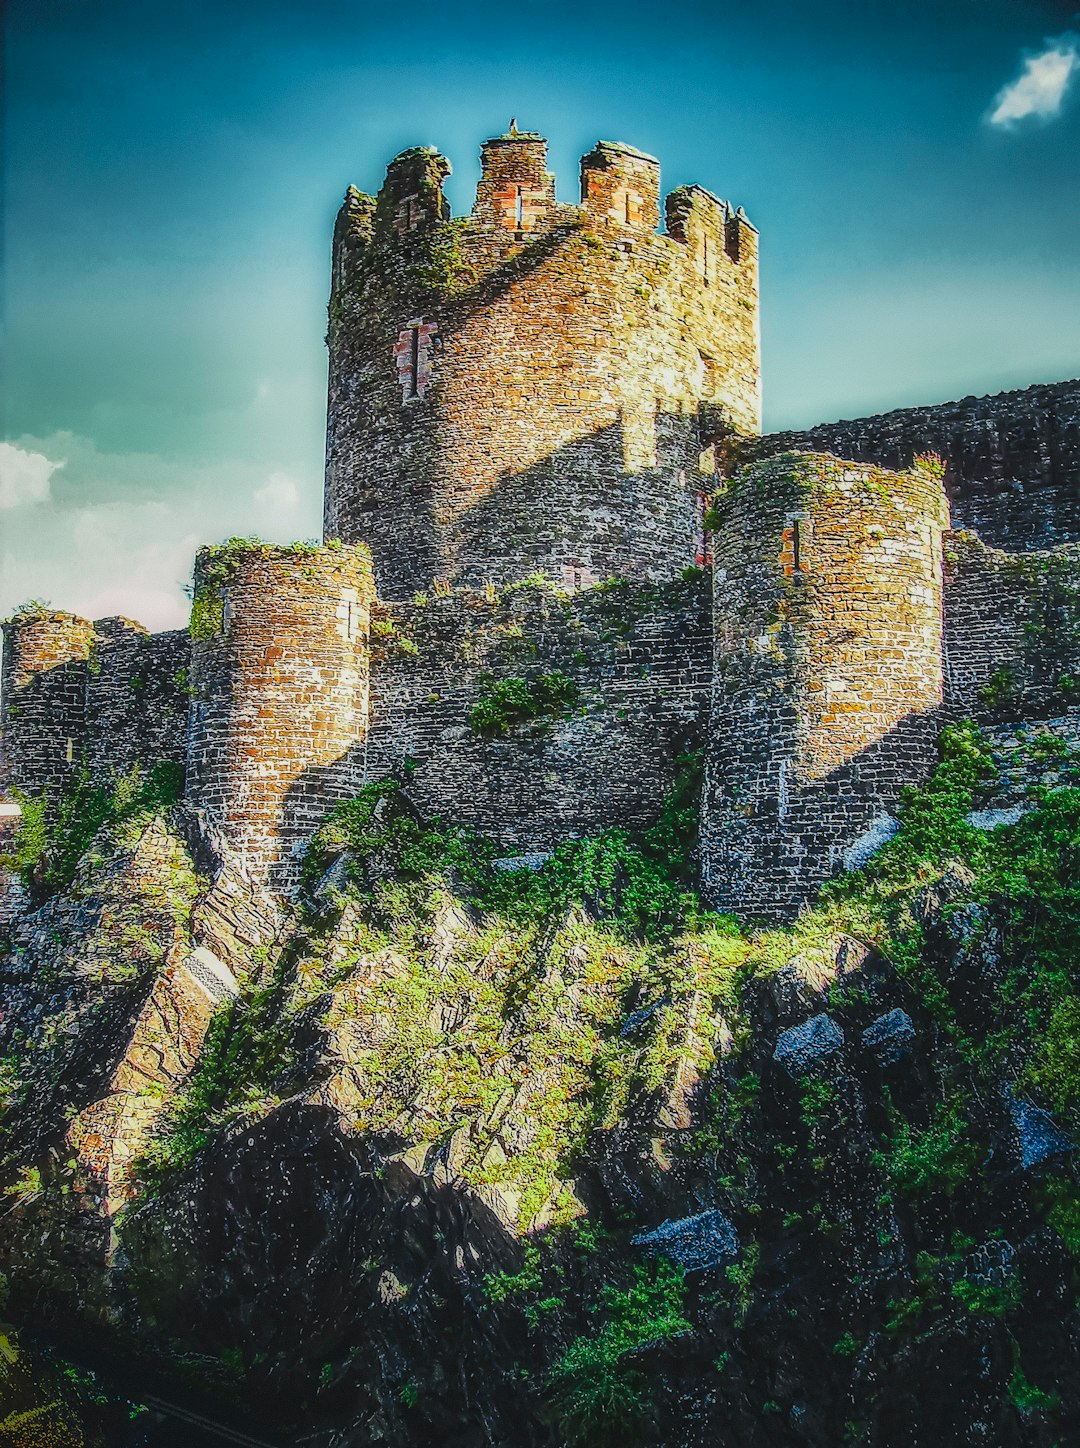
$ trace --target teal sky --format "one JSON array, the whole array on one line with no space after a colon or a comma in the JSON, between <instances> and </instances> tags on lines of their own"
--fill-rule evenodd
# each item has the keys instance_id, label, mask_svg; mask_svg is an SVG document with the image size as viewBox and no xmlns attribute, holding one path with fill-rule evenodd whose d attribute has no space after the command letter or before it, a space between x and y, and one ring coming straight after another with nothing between
<instances>
[{"instance_id":1,"label":"teal sky","mask_svg":"<svg viewBox=\"0 0 1080 1448\"><path fill-rule=\"evenodd\" d=\"M387 160L406 145L437 144L455 166L447 191L456 214L470 207L481 140L516 120L548 135L561 199L576 200L577 158L599 138L624 140L661 158L664 189L695 181L743 206L761 231L766 426L771 429L1077 376L1080 359L1080 16L1047 0L831 0L687 3L464 4L197 0L8 0L6 30L3 481L0 485L0 614L30 596L95 616L123 611L156 628L183 621L182 588L196 544L239 532L278 538L317 535L320 518L329 238L344 186L378 189Z\"/></svg>"}]
</instances>

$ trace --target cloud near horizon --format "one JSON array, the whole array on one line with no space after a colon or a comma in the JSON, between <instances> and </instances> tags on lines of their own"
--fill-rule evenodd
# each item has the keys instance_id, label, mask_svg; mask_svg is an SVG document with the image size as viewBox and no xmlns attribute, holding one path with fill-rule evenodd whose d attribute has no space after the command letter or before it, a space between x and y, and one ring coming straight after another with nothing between
<instances>
[{"instance_id":1,"label":"cloud near horizon","mask_svg":"<svg viewBox=\"0 0 1080 1448\"><path fill-rule=\"evenodd\" d=\"M50 495L50 482L52 474L66 465L66 460L51 461L44 453L26 450L7 442L0 442L0 509L8 509L28 504L33 505L48 502Z\"/></svg>"},{"instance_id":2,"label":"cloud near horizon","mask_svg":"<svg viewBox=\"0 0 1080 1448\"><path fill-rule=\"evenodd\" d=\"M98 450L90 439L66 431L42 438L28 437L0 444L3 479L0 506L7 508L0 551L0 616L33 597L91 619L121 614L155 630L186 625L189 606L183 592L198 545L228 536L257 534L277 542L318 534L321 509L320 479L281 471L266 473L242 459L195 465L149 453L112 453Z\"/></svg>"},{"instance_id":3,"label":"cloud near horizon","mask_svg":"<svg viewBox=\"0 0 1080 1448\"><path fill-rule=\"evenodd\" d=\"M1045 43L1043 51L1026 57L1020 75L1000 91L987 118L989 125L1009 129L1027 118L1049 120L1059 115L1072 78L1080 67L1080 34L1067 32Z\"/></svg>"}]
</instances>

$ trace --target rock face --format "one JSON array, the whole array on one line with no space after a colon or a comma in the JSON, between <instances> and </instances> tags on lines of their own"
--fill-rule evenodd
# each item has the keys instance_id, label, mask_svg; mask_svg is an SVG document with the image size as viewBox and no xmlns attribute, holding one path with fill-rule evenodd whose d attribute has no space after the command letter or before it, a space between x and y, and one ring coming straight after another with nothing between
<instances>
[{"instance_id":1,"label":"rock face","mask_svg":"<svg viewBox=\"0 0 1080 1448\"><path fill-rule=\"evenodd\" d=\"M710 916L686 933L646 943L602 911L495 912L452 873L410 873L390 836L367 858L351 847L288 915L258 886L222 836L185 808L101 831L71 884L18 921L0 967L7 1102L2 1141L10 1204L0 1223L8 1314L136 1351L161 1372L180 1368L242 1405L254 1433L327 1448L458 1444L478 1448L589 1448L604 1441L676 1448L951 1442L1053 1448L1080 1413L1080 1319L1074 1230L1080 1207L1068 1117L1038 1104L1041 1050L1025 1005L1039 981L1024 956L1040 917L1030 902L979 901L975 870L947 860L908 889L887 946L876 949L833 904L786 931L747 936ZM1068 789L1004 830L1049 828L1060 846ZM490 874L491 889L533 889L551 866ZM402 837L418 850L417 820L402 810Z\"/></svg>"}]
</instances>

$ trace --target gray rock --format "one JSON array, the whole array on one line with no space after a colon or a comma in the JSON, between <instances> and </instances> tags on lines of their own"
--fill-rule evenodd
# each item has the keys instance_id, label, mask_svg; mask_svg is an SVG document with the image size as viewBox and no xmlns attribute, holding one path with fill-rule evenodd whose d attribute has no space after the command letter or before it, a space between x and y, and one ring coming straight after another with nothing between
<instances>
[{"instance_id":1,"label":"gray rock","mask_svg":"<svg viewBox=\"0 0 1080 1448\"><path fill-rule=\"evenodd\" d=\"M492 861L492 865L495 870L503 872L515 872L524 870L539 871L552 857L552 853L548 851L535 851L513 856L501 857Z\"/></svg>"},{"instance_id":2,"label":"gray rock","mask_svg":"<svg viewBox=\"0 0 1080 1448\"><path fill-rule=\"evenodd\" d=\"M882 1064L891 1064L901 1059L916 1033L911 1019L906 1012L899 1008L895 1008L876 1019L862 1032L861 1041L866 1048L873 1050Z\"/></svg>"},{"instance_id":3,"label":"gray rock","mask_svg":"<svg viewBox=\"0 0 1080 1448\"><path fill-rule=\"evenodd\" d=\"M1071 1140L1054 1122L1048 1112L1007 1090L1006 1101L1010 1116L1015 1129L1020 1152L1022 1169L1027 1170L1039 1165L1050 1159L1073 1151L1075 1147Z\"/></svg>"},{"instance_id":4,"label":"gray rock","mask_svg":"<svg viewBox=\"0 0 1080 1448\"><path fill-rule=\"evenodd\" d=\"M719 1210L711 1210L686 1218L668 1220L652 1231L635 1236L631 1242L649 1256L663 1255L688 1271L705 1270L737 1257L739 1247L738 1237L732 1222Z\"/></svg>"},{"instance_id":5,"label":"gray rock","mask_svg":"<svg viewBox=\"0 0 1080 1448\"><path fill-rule=\"evenodd\" d=\"M833 1054L844 1044L844 1034L840 1026L825 1012L783 1032L778 1039L772 1058L781 1063L793 1075L801 1075L822 1060Z\"/></svg>"},{"instance_id":6,"label":"gray rock","mask_svg":"<svg viewBox=\"0 0 1080 1448\"><path fill-rule=\"evenodd\" d=\"M989 831L1017 823L1028 810L1024 804L1015 804L1006 808L991 808L969 812L965 817L966 824L982 831Z\"/></svg>"},{"instance_id":7,"label":"gray rock","mask_svg":"<svg viewBox=\"0 0 1080 1448\"><path fill-rule=\"evenodd\" d=\"M625 1018L620 1030L620 1037L626 1039L631 1037L663 1008L670 1004L670 996L665 996L644 1007L630 1012Z\"/></svg>"},{"instance_id":8,"label":"gray rock","mask_svg":"<svg viewBox=\"0 0 1080 1448\"><path fill-rule=\"evenodd\" d=\"M894 817L886 813L878 816L873 820L868 829L845 849L843 857L844 869L849 872L858 869L865 864L886 844L894 838L900 829L899 821Z\"/></svg>"},{"instance_id":9,"label":"gray rock","mask_svg":"<svg viewBox=\"0 0 1080 1448\"><path fill-rule=\"evenodd\" d=\"M992 1239L976 1248L965 1261L962 1275L968 1281L984 1287L1001 1287L1008 1281L1013 1269L1016 1253L1014 1246L1006 1239Z\"/></svg>"},{"instance_id":10,"label":"gray rock","mask_svg":"<svg viewBox=\"0 0 1080 1448\"><path fill-rule=\"evenodd\" d=\"M334 860L319 880L313 891L314 898L321 906L329 906L345 889L349 880L351 864L353 859L351 852L345 851Z\"/></svg>"}]
</instances>

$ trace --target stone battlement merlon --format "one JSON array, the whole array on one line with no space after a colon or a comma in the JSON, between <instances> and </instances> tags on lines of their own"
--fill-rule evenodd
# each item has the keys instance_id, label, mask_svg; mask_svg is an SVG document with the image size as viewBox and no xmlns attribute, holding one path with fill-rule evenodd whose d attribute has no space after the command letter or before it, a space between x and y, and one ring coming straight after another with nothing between
<instances>
[{"instance_id":1,"label":"stone battlement merlon","mask_svg":"<svg viewBox=\"0 0 1080 1448\"><path fill-rule=\"evenodd\" d=\"M630 228L647 233L657 233L663 218L669 239L692 247L694 232L711 225L722 235L722 249L735 263L757 259L756 230L743 212L697 184L678 188L662 199L659 159L624 143L600 140L580 161L580 202L576 205L559 203L555 191L555 176L547 170L547 140L536 133L514 131L485 141L481 150L481 173L471 213L454 223L518 241L566 225ZM335 227L335 259L344 241L370 241L376 236L401 236L451 221L451 209L441 187L452 171L449 160L433 147L412 147L391 160L377 198L348 187Z\"/></svg>"}]
</instances>

